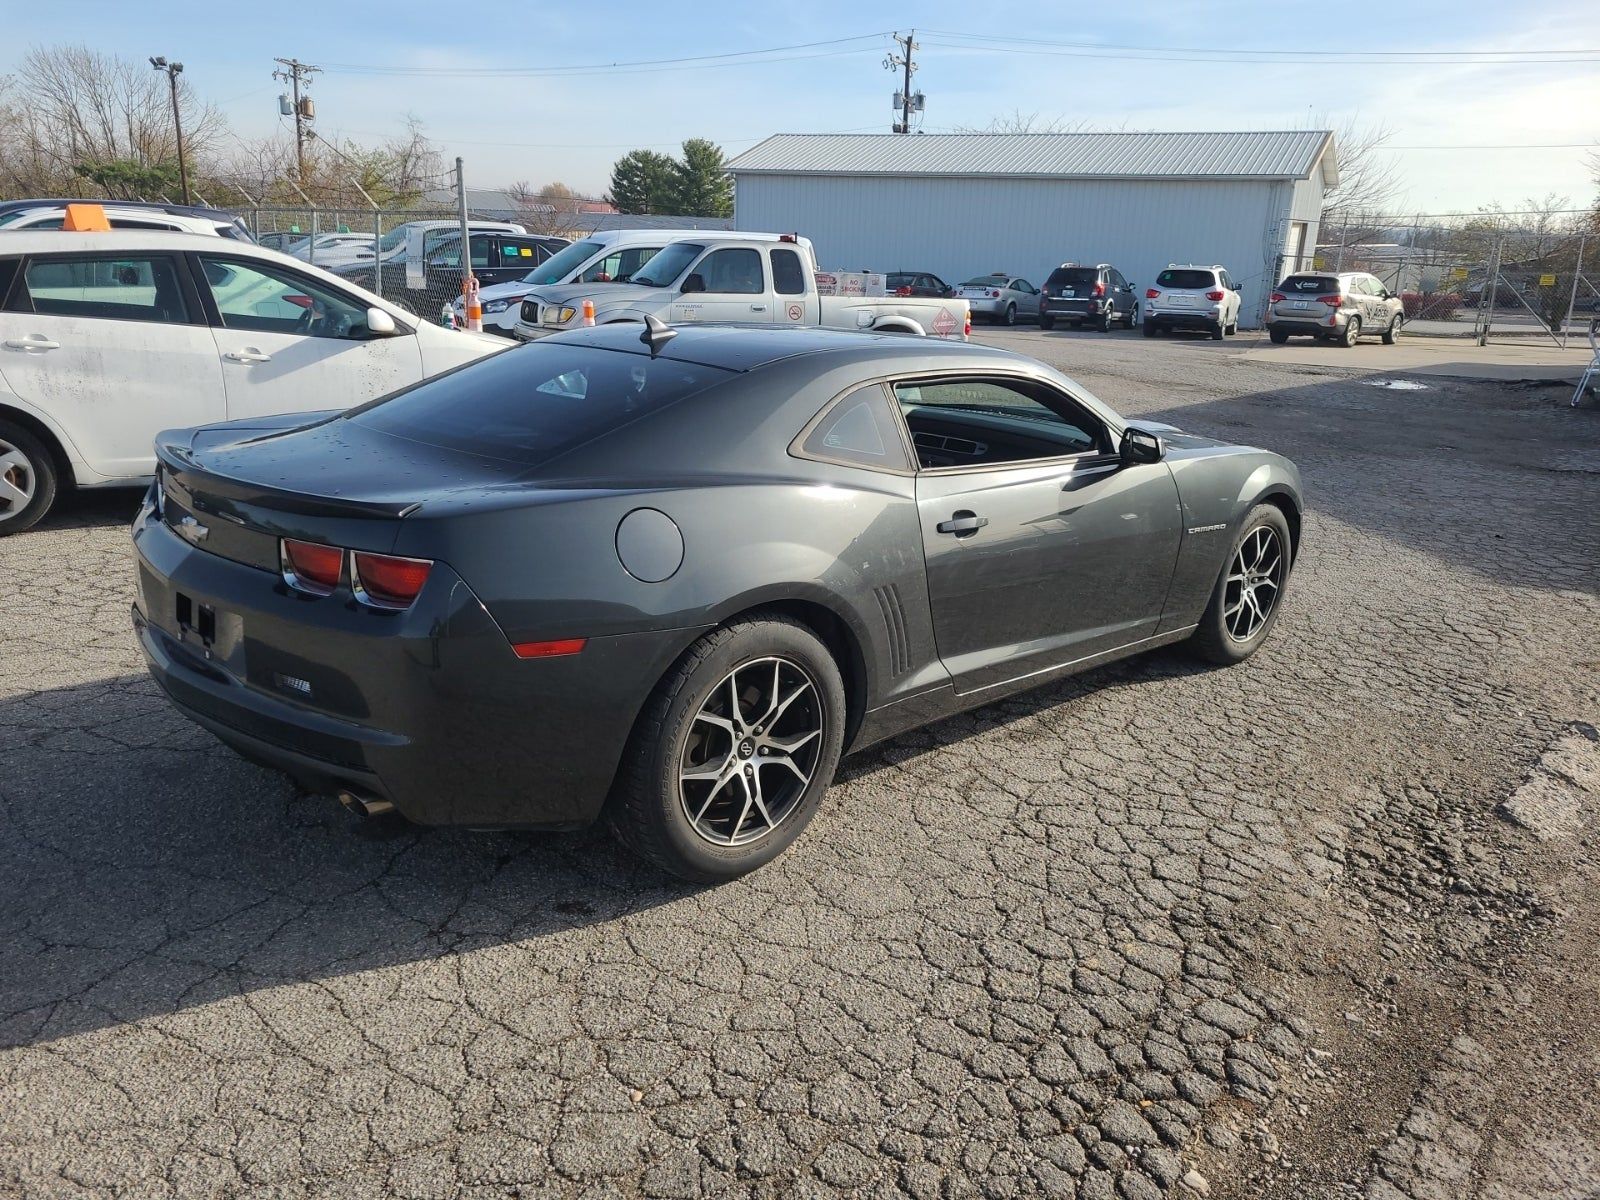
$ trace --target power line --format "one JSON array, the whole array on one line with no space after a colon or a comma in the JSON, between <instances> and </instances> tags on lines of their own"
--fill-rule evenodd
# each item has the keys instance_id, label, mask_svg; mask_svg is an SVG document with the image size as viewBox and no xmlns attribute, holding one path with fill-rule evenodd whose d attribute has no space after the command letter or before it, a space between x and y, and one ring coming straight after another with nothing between
<instances>
[{"instance_id":1,"label":"power line","mask_svg":"<svg viewBox=\"0 0 1600 1200\"><path fill-rule=\"evenodd\" d=\"M1559 49L1433 50L1330 50L1307 48L1250 49L1231 47L1183 47L1021 38L943 30L926 30L929 34L980 42L1004 43L1101 51L1128 51L1159 54L1226 54L1232 56L1288 56L1310 58L1342 58L1356 56L1367 58L1440 58L1470 60L1479 58L1532 57L1567 55L1600 55L1600 49L1563 48Z\"/></svg>"},{"instance_id":2,"label":"power line","mask_svg":"<svg viewBox=\"0 0 1600 1200\"><path fill-rule=\"evenodd\" d=\"M709 55L647 60L555 66L520 67L426 67L367 64L328 63L328 68L346 73L438 77L540 77L600 73L618 73L694 69L722 66L762 65L768 63L868 52L875 47L861 47L851 50L836 50L823 54L779 58L761 57L792 51L878 40L890 36L889 30L856 36Z\"/></svg>"},{"instance_id":3,"label":"power line","mask_svg":"<svg viewBox=\"0 0 1600 1200\"><path fill-rule=\"evenodd\" d=\"M921 47L914 40L915 29L903 36L896 33L893 39L904 54L891 54L886 57L882 66L889 70L903 69L902 90L896 94L898 107L901 113L901 120L890 128L892 133L910 135L910 118L913 107L921 108L922 98L920 93L914 97L911 91L911 77L918 68L914 61L914 52Z\"/></svg>"}]
</instances>

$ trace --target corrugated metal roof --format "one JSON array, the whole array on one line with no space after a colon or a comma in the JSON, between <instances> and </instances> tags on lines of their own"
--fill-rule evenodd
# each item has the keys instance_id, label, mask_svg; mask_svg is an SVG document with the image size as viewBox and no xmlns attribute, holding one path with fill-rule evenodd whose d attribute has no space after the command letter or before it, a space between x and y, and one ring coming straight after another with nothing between
<instances>
[{"instance_id":1,"label":"corrugated metal roof","mask_svg":"<svg viewBox=\"0 0 1600 1200\"><path fill-rule=\"evenodd\" d=\"M613 212L609 213L580 213L563 219L563 224L572 229L588 231L622 229L669 229L731 230L734 226L731 218L700 217L658 214L625 214Z\"/></svg>"},{"instance_id":2,"label":"corrugated metal roof","mask_svg":"<svg viewBox=\"0 0 1600 1200\"><path fill-rule=\"evenodd\" d=\"M1217 178L1306 179L1321 161L1325 184L1337 181L1331 131L1311 131L1004 134L775 134L728 163L730 173L979 176L1051 178Z\"/></svg>"}]
</instances>

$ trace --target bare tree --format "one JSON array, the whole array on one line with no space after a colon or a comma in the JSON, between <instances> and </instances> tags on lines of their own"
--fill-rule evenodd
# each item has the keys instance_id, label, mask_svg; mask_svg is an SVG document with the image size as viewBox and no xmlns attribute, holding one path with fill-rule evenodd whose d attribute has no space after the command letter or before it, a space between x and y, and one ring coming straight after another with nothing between
<instances>
[{"instance_id":1,"label":"bare tree","mask_svg":"<svg viewBox=\"0 0 1600 1200\"><path fill-rule=\"evenodd\" d=\"M1334 125L1324 117L1314 118L1312 128L1332 129L1340 183L1330 190L1324 203L1321 221L1325 241L1337 229L1349 228L1351 237L1356 240L1370 240L1380 234L1384 217L1392 211L1402 191L1397 160L1385 153L1382 147L1394 137L1394 130L1384 125L1363 126L1353 119Z\"/></svg>"},{"instance_id":2,"label":"bare tree","mask_svg":"<svg viewBox=\"0 0 1600 1200\"><path fill-rule=\"evenodd\" d=\"M176 144L165 78L150 69L146 63L71 45L35 48L22 58L6 108L5 159L11 186L36 193L72 180L83 169L118 164L151 169L176 160ZM188 76L179 77L178 100L184 115L185 150L197 164L207 160L226 128L216 108L197 99Z\"/></svg>"},{"instance_id":3,"label":"bare tree","mask_svg":"<svg viewBox=\"0 0 1600 1200\"><path fill-rule=\"evenodd\" d=\"M1011 113L994 117L985 127L957 126L954 130L959 133L1034 134L1094 132L1107 131L1103 129L1092 129L1090 123L1083 118L1069 119L1063 116L1043 117L1037 112L1025 113L1015 108Z\"/></svg>"}]
</instances>

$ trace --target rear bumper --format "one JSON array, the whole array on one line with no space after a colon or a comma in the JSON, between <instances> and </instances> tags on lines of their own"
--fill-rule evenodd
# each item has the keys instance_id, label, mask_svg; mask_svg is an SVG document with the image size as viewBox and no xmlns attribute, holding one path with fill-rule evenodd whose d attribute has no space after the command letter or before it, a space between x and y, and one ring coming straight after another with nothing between
<instances>
[{"instance_id":1,"label":"rear bumper","mask_svg":"<svg viewBox=\"0 0 1600 1200\"><path fill-rule=\"evenodd\" d=\"M1053 298L1046 301L1040 310L1040 315L1068 320L1081 320L1099 316L1104 310L1105 302L1098 300Z\"/></svg>"},{"instance_id":2,"label":"rear bumper","mask_svg":"<svg viewBox=\"0 0 1600 1200\"><path fill-rule=\"evenodd\" d=\"M1266 329L1283 334L1328 336L1337 334L1345 328L1348 322L1347 317L1342 313L1337 314L1335 323L1329 324L1326 317L1321 320L1293 317L1275 316L1269 312L1265 321Z\"/></svg>"},{"instance_id":3,"label":"rear bumper","mask_svg":"<svg viewBox=\"0 0 1600 1200\"><path fill-rule=\"evenodd\" d=\"M1218 323L1221 314L1215 309L1174 309L1164 310L1147 308L1144 318L1145 323L1159 326L1209 329Z\"/></svg>"},{"instance_id":4,"label":"rear bumper","mask_svg":"<svg viewBox=\"0 0 1600 1200\"><path fill-rule=\"evenodd\" d=\"M521 661L476 595L444 564L439 562L414 607L401 613L367 610L346 593L308 598L292 591L277 575L196 549L143 509L134 527L139 589L131 618L152 676L180 710L251 760L285 771L314 793L350 792L390 800L405 817L421 824L561 828L588 825L601 811L637 714L662 674L698 630L669 630L592 639L581 653L563 658ZM180 594L191 612L214 611L209 642L178 619Z\"/></svg>"}]
</instances>

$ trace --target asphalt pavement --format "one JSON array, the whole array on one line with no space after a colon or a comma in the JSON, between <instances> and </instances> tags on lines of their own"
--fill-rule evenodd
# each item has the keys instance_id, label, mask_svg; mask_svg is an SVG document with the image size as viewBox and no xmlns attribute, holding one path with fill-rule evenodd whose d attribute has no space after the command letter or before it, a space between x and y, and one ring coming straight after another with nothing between
<instances>
[{"instance_id":1,"label":"asphalt pavement","mask_svg":"<svg viewBox=\"0 0 1600 1200\"><path fill-rule=\"evenodd\" d=\"M1222 671L1165 650L978 710L849 759L812 828L774 865L736 884L696 889L640 865L603 836L436 832L357 818L240 759L171 711L145 677L129 628L131 495L78 496L38 529L0 543L0 1194L27 1196L900 1196L1523 1198L1593 1197L1600 1188L1600 732L1600 414L1559 387L1430 378L1418 391L1371 386L1390 375L1340 356L1291 363L1226 344L1023 328L979 337L1046 358L1127 413L1286 452L1301 464L1308 495L1304 546L1273 641L1247 665Z\"/></svg>"}]
</instances>

